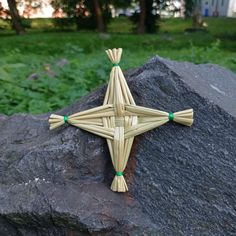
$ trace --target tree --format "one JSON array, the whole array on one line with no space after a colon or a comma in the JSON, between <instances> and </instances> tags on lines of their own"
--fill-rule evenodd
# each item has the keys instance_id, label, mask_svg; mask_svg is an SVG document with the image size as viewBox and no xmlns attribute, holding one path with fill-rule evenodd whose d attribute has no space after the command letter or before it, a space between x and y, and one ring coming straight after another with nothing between
<instances>
[{"instance_id":1,"label":"tree","mask_svg":"<svg viewBox=\"0 0 236 236\"><path fill-rule=\"evenodd\" d=\"M191 17L194 9L194 4L195 6L194 0L184 0L185 5L185 9L184 14L186 19L187 18Z\"/></svg>"},{"instance_id":2,"label":"tree","mask_svg":"<svg viewBox=\"0 0 236 236\"><path fill-rule=\"evenodd\" d=\"M17 34L24 34L25 32L25 30L21 22L21 19L19 13L17 9L17 5L15 0L7 0L9 8L9 10L12 22L13 27L15 30Z\"/></svg>"},{"instance_id":3,"label":"tree","mask_svg":"<svg viewBox=\"0 0 236 236\"><path fill-rule=\"evenodd\" d=\"M93 6L95 11L97 26L98 31L101 32L105 32L106 30L105 22L104 20L102 11L101 6L99 0L93 0Z\"/></svg>"},{"instance_id":4,"label":"tree","mask_svg":"<svg viewBox=\"0 0 236 236\"><path fill-rule=\"evenodd\" d=\"M155 33L158 29L158 19L160 19L160 16L158 12L166 7L166 4L164 0L138 0L139 5L140 9L140 12L136 12L130 19L137 25L136 29L138 33L142 34L145 33Z\"/></svg>"},{"instance_id":5,"label":"tree","mask_svg":"<svg viewBox=\"0 0 236 236\"><path fill-rule=\"evenodd\" d=\"M139 34L144 34L146 31L145 23L146 15L146 5L145 0L139 0L140 12L138 26L138 30L137 30Z\"/></svg>"},{"instance_id":6,"label":"tree","mask_svg":"<svg viewBox=\"0 0 236 236\"><path fill-rule=\"evenodd\" d=\"M195 0L185 0L185 18L193 17L192 18L192 27L195 28L200 28L202 27L204 22L203 21L200 9L200 7L197 1Z\"/></svg>"}]
</instances>

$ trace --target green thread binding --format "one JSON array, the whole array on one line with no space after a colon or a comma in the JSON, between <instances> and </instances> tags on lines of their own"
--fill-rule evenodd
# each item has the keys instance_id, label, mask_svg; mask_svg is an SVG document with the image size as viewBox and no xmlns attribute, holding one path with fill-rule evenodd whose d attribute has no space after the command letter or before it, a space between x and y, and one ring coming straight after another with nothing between
<instances>
[{"instance_id":1,"label":"green thread binding","mask_svg":"<svg viewBox=\"0 0 236 236\"><path fill-rule=\"evenodd\" d=\"M64 116L64 122L67 123L68 123L68 118L69 120L68 116Z\"/></svg>"},{"instance_id":2,"label":"green thread binding","mask_svg":"<svg viewBox=\"0 0 236 236\"><path fill-rule=\"evenodd\" d=\"M118 176L122 176L123 174L123 172L116 172L117 177Z\"/></svg>"},{"instance_id":3,"label":"green thread binding","mask_svg":"<svg viewBox=\"0 0 236 236\"><path fill-rule=\"evenodd\" d=\"M172 113L169 113L169 121L173 121L174 119L174 113L170 112Z\"/></svg>"}]
</instances>

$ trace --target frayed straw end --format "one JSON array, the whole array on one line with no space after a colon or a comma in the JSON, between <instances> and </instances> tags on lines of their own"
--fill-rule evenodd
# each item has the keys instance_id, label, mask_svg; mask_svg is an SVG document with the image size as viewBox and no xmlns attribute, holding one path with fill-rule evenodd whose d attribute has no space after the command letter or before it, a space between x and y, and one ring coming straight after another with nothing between
<instances>
[{"instance_id":1,"label":"frayed straw end","mask_svg":"<svg viewBox=\"0 0 236 236\"><path fill-rule=\"evenodd\" d=\"M122 176L118 176L116 175L113 180L111 187L111 190L117 192L126 192L128 191L128 187L124 178L122 174Z\"/></svg>"},{"instance_id":2,"label":"frayed straw end","mask_svg":"<svg viewBox=\"0 0 236 236\"><path fill-rule=\"evenodd\" d=\"M122 52L122 48L117 48L119 49L113 48L115 49L110 49L106 50L106 54L107 54L109 58L112 63L119 63L121 58Z\"/></svg>"},{"instance_id":3,"label":"frayed straw end","mask_svg":"<svg viewBox=\"0 0 236 236\"><path fill-rule=\"evenodd\" d=\"M65 123L64 116L57 115L51 114L49 118L50 130L52 130L59 127Z\"/></svg>"},{"instance_id":4,"label":"frayed straw end","mask_svg":"<svg viewBox=\"0 0 236 236\"><path fill-rule=\"evenodd\" d=\"M178 123L183 125L190 126L192 125L194 120L193 117L193 109L188 109L183 111L177 112L174 113L174 118L173 120Z\"/></svg>"}]
</instances>

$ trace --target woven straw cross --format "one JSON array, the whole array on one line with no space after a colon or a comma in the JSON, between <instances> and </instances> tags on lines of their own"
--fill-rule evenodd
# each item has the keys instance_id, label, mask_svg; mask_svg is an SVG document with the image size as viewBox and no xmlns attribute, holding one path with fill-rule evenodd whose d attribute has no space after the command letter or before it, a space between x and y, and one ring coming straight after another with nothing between
<instances>
[{"instance_id":1,"label":"woven straw cross","mask_svg":"<svg viewBox=\"0 0 236 236\"><path fill-rule=\"evenodd\" d=\"M102 106L97 107L68 116L61 116L52 114L49 119L50 129L53 129L67 123L100 136L106 138L113 166L116 172L116 173L111 186L112 191L125 192L129 190L123 175L129 156L133 142L135 136L160 126L171 120L187 126L191 126L193 122L193 110L191 109L173 113L169 113L136 105L130 91L123 74L119 66L120 59L122 54L122 48L118 49L110 49L106 51L109 58L113 64L107 89L103 104Z\"/></svg>"}]
</instances>

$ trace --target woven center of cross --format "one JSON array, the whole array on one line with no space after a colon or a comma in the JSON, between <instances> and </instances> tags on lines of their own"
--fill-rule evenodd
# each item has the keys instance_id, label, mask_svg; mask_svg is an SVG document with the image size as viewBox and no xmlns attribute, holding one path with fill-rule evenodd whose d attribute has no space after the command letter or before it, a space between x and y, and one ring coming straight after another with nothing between
<instances>
[{"instance_id":1,"label":"woven center of cross","mask_svg":"<svg viewBox=\"0 0 236 236\"><path fill-rule=\"evenodd\" d=\"M120 127L124 127L128 125L128 120L126 119L125 121L125 116L121 117L115 117L115 126ZM127 115L126 118L128 118Z\"/></svg>"},{"instance_id":2,"label":"woven center of cross","mask_svg":"<svg viewBox=\"0 0 236 236\"><path fill-rule=\"evenodd\" d=\"M122 48L105 51L113 65L110 75L110 79L107 88L106 94L104 100L103 105L98 107L76 113L69 116L51 115L49 121L50 125L50 129L56 128L66 123L77 127L100 136L106 138L113 166L116 172L116 173L111 186L112 191L124 192L128 191L128 187L124 178L123 173L127 164L134 138L136 136L150 130L160 126L171 120L184 125L191 126L193 122L193 109L188 109L180 112L170 113L154 109L144 107L136 105L130 91L119 65L122 52Z\"/></svg>"}]
</instances>

